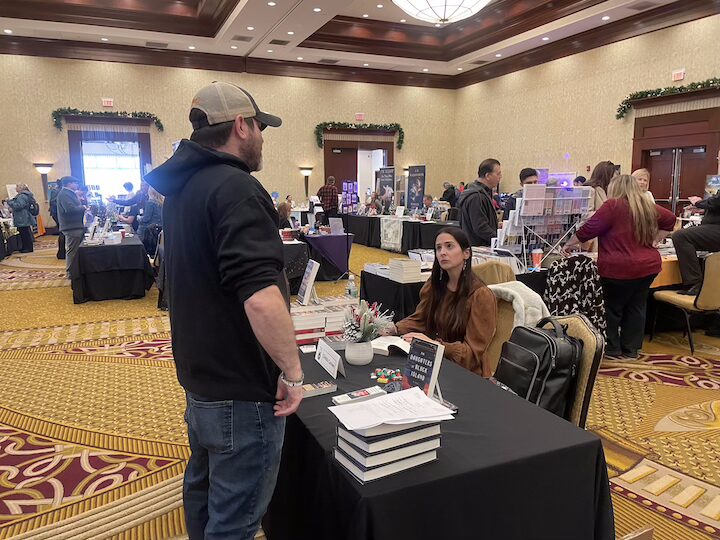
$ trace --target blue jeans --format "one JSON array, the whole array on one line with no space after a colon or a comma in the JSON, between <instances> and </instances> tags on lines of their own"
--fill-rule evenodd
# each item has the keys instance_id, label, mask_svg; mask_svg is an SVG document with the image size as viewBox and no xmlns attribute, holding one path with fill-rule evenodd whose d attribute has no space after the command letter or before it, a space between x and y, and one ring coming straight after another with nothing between
<instances>
[{"instance_id":1,"label":"blue jeans","mask_svg":"<svg viewBox=\"0 0 720 540\"><path fill-rule=\"evenodd\" d=\"M278 473L286 419L274 416L273 403L261 403L238 401L210 401L197 395L186 393L186 418L191 454L184 477L184 508L189 540L253 540L273 493Z\"/></svg>"}]
</instances>

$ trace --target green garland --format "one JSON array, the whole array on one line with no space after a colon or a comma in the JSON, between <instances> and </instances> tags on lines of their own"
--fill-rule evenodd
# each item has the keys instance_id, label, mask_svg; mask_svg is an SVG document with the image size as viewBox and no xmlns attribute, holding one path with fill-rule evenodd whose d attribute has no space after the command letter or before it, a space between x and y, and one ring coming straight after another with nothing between
<instances>
[{"instance_id":1,"label":"green garland","mask_svg":"<svg viewBox=\"0 0 720 540\"><path fill-rule=\"evenodd\" d=\"M139 118L152 120L159 131L164 131L164 126L157 116L148 112L105 111L97 112L81 110L74 108L60 108L55 110L51 114L54 125L58 130L62 130L62 121L64 116L78 116L99 117L122 118Z\"/></svg>"},{"instance_id":2,"label":"green garland","mask_svg":"<svg viewBox=\"0 0 720 540\"><path fill-rule=\"evenodd\" d=\"M626 99L622 101L617 110L616 119L621 119L626 116L632 106L632 102L641 99L665 96L687 93L695 91L714 88L720 90L720 78L715 77L704 81L692 83L685 86L668 87L641 91L630 94Z\"/></svg>"},{"instance_id":3,"label":"green garland","mask_svg":"<svg viewBox=\"0 0 720 540\"><path fill-rule=\"evenodd\" d=\"M315 128L315 134L318 147L323 148L324 142L322 133L326 130L340 129L363 130L398 132L398 139L396 145L398 149L402 149L404 141L404 131L400 125L396 123L386 124L359 124L343 122L325 122L318 124Z\"/></svg>"}]
</instances>

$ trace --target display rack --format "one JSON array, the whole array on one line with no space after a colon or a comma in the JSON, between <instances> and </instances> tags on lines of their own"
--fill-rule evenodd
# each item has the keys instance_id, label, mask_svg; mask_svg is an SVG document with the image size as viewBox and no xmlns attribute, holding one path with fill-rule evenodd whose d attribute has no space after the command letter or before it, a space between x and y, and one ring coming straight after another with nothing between
<instances>
[{"instance_id":1,"label":"display rack","mask_svg":"<svg viewBox=\"0 0 720 540\"><path fill-rule=\"evenodd\" d=\"M543 249L542 261L552 252L559 253L562 245L589 216L593 194L592 187L583 187L550 186L537 184L524 186L522 199L518 199L517 209L510 211L508 220L504 221L502 229L498 230L497 247L508 251L518 258L526 271L534 266L532 260L532 250Z\"/></svg>"},{"instance_id":2,"label":"display rack","mask_svg":"<svg viewBox=\"0 0 720 540\"><path fill-rule=\"evenodd\" d=\"M358 182L354 181L344 181L342 184L342 213L352 213L359 203Z\"/></svg>"}]
</instances>

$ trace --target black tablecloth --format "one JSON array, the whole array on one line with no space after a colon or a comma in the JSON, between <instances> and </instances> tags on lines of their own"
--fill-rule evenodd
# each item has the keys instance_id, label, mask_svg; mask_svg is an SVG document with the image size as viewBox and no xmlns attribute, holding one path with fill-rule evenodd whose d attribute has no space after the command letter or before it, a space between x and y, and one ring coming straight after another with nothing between
<instances>
[{"instance_id":1,"label":"black tablecloth","mask_svg":"<svg viewBox=\"0 0 720 540\"><path fill-rule=\"evenodd\" d=\"M11 236L5 241L0 237L0 261L14 252L21 250L21 238L19 234Z\"/></svg>"},{"instance_id":2,"label":"black tablecloth","mask_svg":"<svg viewBox=\"0 0 720 540\"><path fill-rule=\"evenodd\" d=\"M413 249L434 249L435 240L440 230L447 227L455 227L459 226L457 222L435 222L405 221L403 224L403 234L401 250L404 254Z\"/></svg>"},{"instance_id":3,"label":"black tablecloth","mask_svg":"<svg viewBox=\"0 0 720 540\"><path fill-rule=\"evenodd\" d=\"M344 226L346 231L355 235L355 242L369 247L380 248L380 217L359 216L350 214L343 214L342 217Z\"/></svg>"},{"instance_id":4,"label":"black tablecloth","mask_svg":"<svg viewBox=\"0 0 720 540\"><path fill-rule=\"evenodd\" d=\"M72 279L73 301L77 304L92 300L125 299L142 298L152 285L154 278L144 246L136 236L123 239L121 244L92 246L82 245L79 249L73 265L70 269Z\"/></svg>"},{"instance_id":5,"label":"black tablecloth","mask_svg":"<svg viewBox=\"0 0 720 540\"><path fill-rule=\"evenodd\" d=\"M390 310L394 312L394 321L396 322L414 313L419 301L420 291L425 282L418 283L402 284L391 280L387 278L363 271L361 273L360 298L366 300L371 303L376 302L381 303L384 310Z\"/></svg>"},{"instance_id":6,"label":"black tablecloth","mask_svg":"<svg viewBox=\"0 0 720 540\"><path fill-rule=\"evenodd\" d=\"M302 242L298 243L283 243L283 248L286 274L290 285L290 293L294 295L298 292L309 258L307 244Z\"/></svg>"},{"instance_id":7,"label":"black tablecloth","mask_svg":"<svg viewBox=\"0 0 720 540\"><path fill-rule=\"evenodd\" d=\"M278 483L262 527L270 540L425 540L491 539L496 540L599 540L615 538L607 471L601 443L597 437L497 387L453 363L445 361L439 377L444 397L460 408L455 420L442 423L442 439L437 461L362 486L334 460L331 453L337 437L335 417L326 409L331 403L330 394L306 399L288 420ZM371 365L360 367L346 365L347 378L337 379L339 393L374 385L368 373L377 367L399 368L406 360L398 357L377 357ZM328 376L308 354L302 360L307 383L328 380Z\"/></svg>"},{"instance_id":8,"label":"black tablecloth","mask_svg":"<svg viewBox=\"0 0 720 540\"><path fill-rule=\"evenodd\" d=\"M516 279L523 283L542 297L543 297L545 291L547 278L547 270L539 270L541 271L531 272L516 275Z\"/></svg>"}]
</instances>

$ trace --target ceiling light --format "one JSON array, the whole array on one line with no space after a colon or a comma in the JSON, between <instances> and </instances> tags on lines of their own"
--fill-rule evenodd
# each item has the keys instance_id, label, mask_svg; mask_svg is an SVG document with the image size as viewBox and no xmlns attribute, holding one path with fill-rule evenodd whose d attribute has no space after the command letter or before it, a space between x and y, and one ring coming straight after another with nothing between
<instances>
[{"instance_id":1,"label":"ceiling light","mask_svg":"<svg viewBox=\"0 0 720 540\"><path fill-rule=\"evenodd\" d=\"M383 4L377 4L377 8L382 9L384 7Z\"/></svg>"},{"instance_id":2,"label":"ceiling light","mask_svg":"<svg viewBox=\"0 0 720 540\"><path fill-rule=\"evenodd\" d=\"M267 52L269 53L273 53L273 50L272 49L268 49Z\"/></svg>"},{"instance_id":3,"label":"ceiling light","mask_svg":"<svg viewBox=\"0 0 720 540\"><path fill-rule=\"evenodd\" d=\"M462 67L458 67L457 70L459 71L463 71L463 68Z\"/></svg>"},{"instance_id":4,"label":"ceiling light","mask_svg":"<svg viewBox=\"0 0 720 540\"><path fill-rule=\"evenodd\" d=\"M233 46L232 44L230 48L234 50L238 49L238 46L234 45Z\"/></svg>"},{"instance_id":5,"label":"ceiling light","mask_svg":"<svg viewBox=\"0 0 720 540\"><path fill-rule=\"evenodd\" d=\"M422 71L425 72L429 72L429 69L427 68L423 68Z\"/></svg>"},{"instance_id":6,"label":"ceiling light","mask_svg":"<svg viewBox=\"0 0 720 540\"><path fill-rule=\"evenodd\" d=\"M272 7L276 6L276 2L272 1L271 1L266 4L271 7Z\"/></svg>"},{"instance_id":7,"label":"ceiling light","mask_svg":"<svg viewBox=\"0 0 720 540\"><path fill-rule=\"evenodd\" d=\"M253 31L255 28L252 26L248 26L247 29L249 31Z\"/></svg>"},{"instance_id":8,"label":"ceiling light","mask_svg":"<svg viewBox=\"0 0 720 540\"><path fill-rule=\"evenodd\" d=\"M191 50L195 50L196 48L197 47L190 45L192 46L188 46L188 49Z\"/></svg>"},{"instance_id":9,"label":"ceiling light","mask_svg":"<svg viewBox=\"0 0 720 540\"><path fill-rule=\"evenodd\" d=\"M433 23L446 23L455 22L473 16L489 4L491 0L393 0L393 3L409 15L417 19Z\"/></svg>"},{"instance_id":10,"label":"ceiling light","mask_svg":"<svg viewBox=\"0 0 720 540\"><path fill-rule=\"evenodd\" d=\"M101 41L106 42L110 40L106 37L102 37L101 40Z\"/></svg>"},{"instance_id":11,"label":"ceiling light","mask_svg":"<svg viewBox=\"0 0 720 540\"><path fill-rule=\"evenodd\" d=\"M542 38L542 41L549 41L550 38L546 36Z\"/></svg>"},{"instance_id":12,"label":"ceiling light","mask_svg":"<svg viewBox=\"0 0 720 540\"><path fill-rule=\"evenodd\" d=\"M317 7L312 10L316 13L318 13L322 11L322 9L321 8Z\"/></svg>"},{"instance_id":13,"label":"ceiling light","mask_svg":"<svg viewBox=\"0 0 720 540\"><path fill-rule=\"evenodd\" d=\"M8 35L13 33L14 32L10 29L4 29L3 32Z\"/></svg>"},{"instance_id":14,"label":"ceiling light","mask_svg":"<svg viewBox=\"0 0 720 540\"><path fill-rule=\"evenodd\" d=\"M298 62L299 61L301 61L305 58L301 57L297 57Z\"/></svg>"},{"instance_id":15,"label":"ceiling light","mask_svg":"<svg viewBox=\"0 0 720 540\"><path fill-rule=\"evenodd\" d=\"M363 18L367 18L370 16L367 14L363 14L362 16Z\"/></svg>"},{"instance_id":16,"label":"ceiling light","mask_svg":"<svg viewBox=\"0 0 720 540\"><path fill-rule=\"evenodd\" d=\"M369 64L368 63L364 63L363 66L365 67L369 67Z\"/></svg>"},{"instance_id":17,"label":"ceiling light","mask_svg":"<svg viewBox=\"0 0 720 540\"><path fill-rule=\"evenodd\" d=\"M610 16L604 16L600 19L603 21L607 21L610 20Z\"/></svg>"},{"instance_id":18,"label":"ceiling light","mask_svg":"<svg viewBox=\"0 0 720 540\"><path fill-rule=\"evenodd\" d=\"M400 22L402 23L406 23L406 19L401 19Z\"/></svg>"},{"instance_id":19,"label":"ceiling light","mask_svg":"<svg viewBox=\"0 0 720 540\"><path fill-rule=\"evenodd\" d=\"M291 36L295 34L294 33L293 31L288 31L287 34Z\"/></svg>"},{"instance_id":20,"label":"ceiling light","mask_svg":"<svg viewBox=\"0 0 720 540\"><path fill-rule=\"evenodd\" d=\"M494 55L496 56L494 57L498 58L502 57L502 54L500 53L498 53Z\"/></svg>"}]
</instances>

